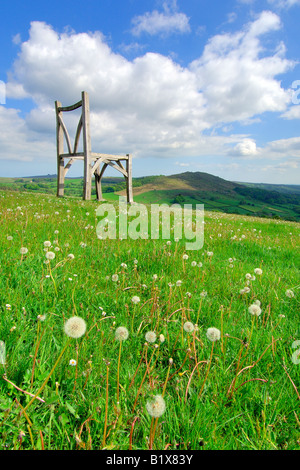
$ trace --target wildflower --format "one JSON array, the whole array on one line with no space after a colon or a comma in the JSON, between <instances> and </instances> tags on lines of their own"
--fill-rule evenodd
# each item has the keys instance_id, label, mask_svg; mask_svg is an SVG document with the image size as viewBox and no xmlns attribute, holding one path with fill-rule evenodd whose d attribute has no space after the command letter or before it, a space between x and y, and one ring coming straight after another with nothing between
<instances>
[{"instance_id":1,"label":"wildflower","mask_svg":"<svg viewBox=\"0 0 300 470\"><path fill-rule=\"evenodd\" d=\"M24 255L22 254L27 254L28 253L28 249L25 247L21 247L20 252L20 254Z\"/></svg>"},{"instance_id":2,"label":"wildflower","mask_svg":"<svg viewBox=\"0 0 300 470\"><path fill-rule=\"evenodd\" d=\"M119 278L118 274L113 274L111 279L112 279L113 282L117 282Z\"/></svg>"},{"instance_id":3,"label":"wildflower","mask_svg":"<svg viewBox=\"0 0 300 470\"><path fill-rule=\"evenodd\" d=\"M194 327L193 323L192 323L188 321L184 323L183 327L186 332L190 333L194 331Z\"/></svg>"},{"instance_id":4,"label":"wildflower","mask_svg":"<svg viewBox=\"0 0 300 470\"><path fill-rule=\"evenodd\" d=\"M288 298L292 298L296 295L294 293L291 289L287 289L285 293L285 294Z\"/></svg>"},{"instance_id":5,"label":"wildflower","mask_svg":"<svg viewBox=\"0 0 300 470\"><path fill-rule=\"evenodd\" d=\"M250 288L246 286L238 292L240 292L240 294L249 293L250 292Z\"/></svg>"},{"instance_id":6,"label":"wildflower","mask_svg":"<svg viewBox=\"0 0 300 470\"><path fill-rule=\"evenodd\" d=\"M151 331L149 331L145 334L145 338L147 342L154 343L156 340L156 336L155 332Z\"/></svg>"},{"instance_id":7,"label":"wildflower","mask_svg":"<svg viewBox=\"0 0 300 470\"><path fill-rule=\"evenodd\" d=\"M259 305L254 303L255 304L250 305L248 309L249 313L253 315L259 316L260 315L262 310L261 309Z\"/></svg>"},{"instance_id":8,"label":"wildflower","mask_svg":"<svg viewBox=\"0 0 300 470\"><path fill-rule=\"evenodd\" d=\"M132 299L131 299L134 304L136 304L140 302L140 297L136 296L133 296Z\"/></svg>"},{"instance_id":9,"label":"wildflower","mask_svg":"<svg viewBox=\"0 0 300 470\"><path fill-rule=\"evenodd\" d=\"M51 251L50 251L46 253L46 258L49 260L53 260L55 257L55 253Z\"/></svg>"},{"instance_id":10,"label":"wildflower","mask_svg":"<svg viewBox=\"0 0 300 470\"><path fill-rule=\"evenodd\" d=\"M153 399L148 400L146 404L146 408L150 416L156 418L162 416L165 411L166 407L165 402L162 396L163 395L157 395L153 397Z\"/></svg>"},{"instance_id":11,"label":"wildflower","mask_svg":"<svg viewBox=\"0 0 300 470\"><path fill-rule=\"evenodd\" d=\"M11 305L10 304L6 304L6 310L11 310Z\"/></svg>"},{"instance_id":12,"label":"wildflower","mask_svg":"<svg viewBox=\"0 0 300 470\"><path fill-rule=\"evenodd\" d=\"M261 275L263 271L261 270L263 269L257 268L255 270L254 268L254 273L258 275Z\"/></svg>"},{"instance_id":13,"label":"wildflower","mask_svg":"<svg viewBox=\"0 0 300 470\"><path fill-rule=\"evenodd\" d=\"M85 321L81 317L75 316L73 316L67 320L64 326L64 330L67 335L73 338L79 338L84 335L84 334L86 330L86 325Z\"/></svg>"},{"instance_id":14,"label":"wildflower","mask_svg":"<svg viewBox=\"0 0 300 470\"><path fill-rule=\"evenodd\" d=\"M75 359L71 359L69 362L69 365L74 366L76 366L77 363Z\"/></svg>"},{"instance_id":15,"label":"wildflower","mask_svg":"<svg viewBox=\"0 0 300 470\"><path fill-rule=\"evenodd\" d=\"M208 328L206 335L209 340L213 342L219 340L220 340L221 334L220 330L214 327L209 327L211 328Z\"/></svg>"},{"instance_id":16,"label":"wildflower","mask_svg":"<svg viewBox=\"0 0 300 470\"><path fill-rule=\"evenodd\" d=\"M49 241L44 241L44 247L50 247L51 246L51 242Z\"/></svg>"},{"instance_id":17,"label":"wildflower","mask_svg":"<svg viewBox=\"0 0 300 470\"><path fill-rule=\"evenodd\" d=\"M115 332L115 339L121 341L123 341L127 339L129 335L129 333L126 327L123 327L121 326L117 328Z\"/></svg>"}]
</instances>

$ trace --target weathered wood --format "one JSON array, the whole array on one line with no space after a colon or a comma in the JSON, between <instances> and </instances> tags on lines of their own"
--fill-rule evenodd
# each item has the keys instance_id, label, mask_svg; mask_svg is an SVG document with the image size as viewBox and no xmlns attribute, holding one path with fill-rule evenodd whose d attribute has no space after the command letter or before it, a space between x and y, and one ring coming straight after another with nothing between
<instances>
[{"instance_id":1,"label":"weathered wood","mask_svg":"<svg viewBox=\"0 0 300 470\"><path fill-rule=\"evenodd\" d=\"M63 137L64 135L63 130L60 124L62 113L59 108L62 104L58 101L55 102L57 120L56 127L57 154L57 197L63 197L64 193L64 159L60 157L63 152Z\"/></svg>"},{"instance_id":2,"label":"weathered wood","mask_svg":"<svg viewBox=\"0 0 300 470\"><path fill-rule=\"evenodd\" d=\"M128 158L126 162L127 178L127 202L130 204L134 203L133 202L133 198L132 179L132 159L131 155L127 154Z\"/></svg>"},{"instance_id":3,"label":"weathered wood","mask_svg":"<svg viewBox=\"0 0 300 470\"><path fill-rule=\"evenodd\" d=\"M81 100L73 105L63 107L59 101L55 101L56 116L57 164L57 172L58 176L57 183L57 196L64 196L64 179L70 167L76 160L84 160L84 183L83 198L87 200L91 198L91 185L93 176L95 177L97 200L103 200L102 193L101 182L104 172L108 165L119 171L126 178L127 194L127 199L128 203L133 203L132 182L132 164L131 155L115 155L111 154L95 153L91 151L90 120L89 97L87 93L83 91ZM81 115L78 124L73 149L69 134L63 119L63 112L73 111L80 107L82 107ZM78 153L79 140L82 132L83 151ZM64 148L63 143L65 137L68 149L68 153L64 153ZM122 161L126 162L126 168L123 166ZM66 166L64 159L68 159Z\"/></svg>"}]
</instances>

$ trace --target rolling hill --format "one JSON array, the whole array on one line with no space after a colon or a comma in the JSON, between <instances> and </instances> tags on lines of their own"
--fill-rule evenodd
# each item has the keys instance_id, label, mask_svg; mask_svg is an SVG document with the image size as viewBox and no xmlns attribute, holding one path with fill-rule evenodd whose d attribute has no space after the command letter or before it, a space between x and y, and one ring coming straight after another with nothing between
<instances>
[{"instance_id":1,"label":"rolling hill","mask_svg":"<svg viewBox=\"0 0 300 470\"><path fill-rule=\"evenodd\" d=\"M186 172L169 176L158 175L133 178L133 185L134 201L138 203L157 204L171 204L175 203L182 204L203 204L207 210L229 213L281 219L300 222L300 186L286 185L274 185L247 183L239 183L225 180L219 177L203 172ZM0 178L0 189L23 191L33 191L56 194L56 175L46 175L23 178ZM106 200L118 199L119 195L124 195L126 191L125 180L121 177L103 177L103 193ZM82 197L83 178L67 178L65 182L65 196ZM95 195L95 189L91 194Z\"/></svg>"}]
</instances>

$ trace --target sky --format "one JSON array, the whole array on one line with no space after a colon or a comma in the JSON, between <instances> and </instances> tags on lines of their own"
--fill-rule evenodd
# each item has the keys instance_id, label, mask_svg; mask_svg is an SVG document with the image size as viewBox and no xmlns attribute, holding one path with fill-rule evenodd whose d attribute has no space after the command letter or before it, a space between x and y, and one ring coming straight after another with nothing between
<instances>
[{"instance_id":1,"label":"sky","mask_svg":"<svg viewBox=\"0 0 300 470\"><path fill-rule=\"evenodd\" d=\"M131 153L133 158L133 176L164 175L201 171L232 181L281 184L300 184L300 0L84 0L58 0L46 1L2 0L0 7L1 26L0 31L0 177L20 177L57 173L55 99L67 106L80 100L82 91L88 92L90 101L92 151L121 155ZM66 176L83 176L82 164L76 161ZM75 131L77 115L67 117L71 135ZM121 176L111 169L105 175Z\"/></svg>"}]
</instances>

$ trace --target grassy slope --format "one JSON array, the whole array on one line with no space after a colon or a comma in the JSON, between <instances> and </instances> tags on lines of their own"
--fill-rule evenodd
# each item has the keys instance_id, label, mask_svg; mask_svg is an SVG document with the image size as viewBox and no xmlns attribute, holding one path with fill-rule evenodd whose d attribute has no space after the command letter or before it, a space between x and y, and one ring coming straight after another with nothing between
<instances>
[{"instance_id":1,"label":"grassy slope","mask_svg":"<svg viewBox=\"0 0 300 470\"><path fill-rule=\"evenodd\" d=\"M187 172L179 175L143 177L133 179L134 189L134 201L142 203L164 203L171 204L178 201L184 204L204 204L210 210L247 215L255 215L263 217L272 217L295 221L300 221L300 197L297 191L298 186L293 187L281 185L252 185L248 184L244 186L206 173L196 172ZM44 192L55 194L56 190L56 178L50 178L13 178L0 178L0 188L9 189ZM103 195L109 200L116 199L116 195L126 195L124 179L108 177L103 179L103 190L115 188L115 197L110 192ZM78 197L82 196L82 179L76 178L65 180L65 195ZM286 196L286 201L275 201L281 195ZM271 194L275 195L274 199L267 198ZM259 193L252 193L255 187ZM95 197L95 189L93 189L93 197Z\"/></svg>"},{"instance_id":2,"label":"grassy slope","mask_svg":"<svg viewBox=\"0 0 300 470\"><path fill-rule=\"evenodd\" d=\"M97 202L7 191L0 193L0 264L1 268L0 287L0 338L6 345L6 380L0 380L0 449L101 449L105 438L105 446L111 449L148 449L151 418L144 407L151 394L161 394L165 383L166 413L158 420L153 448L174 450L299 449L299 394L300 366L291 361L293 341L300 339L299 306L299 225L294 223L206 212L204 245L202 250L187 252L189 258L184 261L185 239L176 243L171 235L169 246L165 240L99 240L95 234ZM87 333L78 340L72 340L39 396L45 403L35 400L26 411L26 415L19 413L31 398L26 392L35 394L43 384L67 340L63 327L65 319L77 314L87 321ZM122 325L129 329L129 337L122 346L120 369L120 413L116 403L119 345L114 336L116 328ZM165 336L165 342L145 346L145 333L150 330ZM57 256L49 265L45 264L44 240L50 240ZM264 273L249 282L249 294L239 293L247 282L245 275L260 267ZM207 327L220 328L222 338L213 345L206 337ZM262 314L252 318L247 309L257 298L261 301ZM188 334L182 327L187 319L197 326L194 334ZM296 296L290 299L284 292L292 288ZM28 254L21 256L20 246L28 247ZM69 365L70 359L77 359L77 368ZM132 296L140 296L139 304L133 304ZM112 274L118 274L119 282L112 282ZM108 382L108 401L106 406L106 386ZM45 315L45 321L38 320L38 315ZM168 369L170 356L174 364ZM67 258L69 253L74 254L74 259Z\"/></svg>"}]
</instances>

